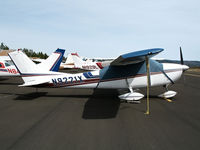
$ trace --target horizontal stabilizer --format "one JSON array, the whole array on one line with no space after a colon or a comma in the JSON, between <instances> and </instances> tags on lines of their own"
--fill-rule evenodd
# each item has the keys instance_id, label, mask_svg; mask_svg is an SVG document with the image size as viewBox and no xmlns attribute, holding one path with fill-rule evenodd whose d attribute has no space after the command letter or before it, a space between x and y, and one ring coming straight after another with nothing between
<instances>
[{"instance_id":1,"label":"horizontal stabilizer","mask_svg":"<svg viewBox=\"0 0 200 150\"><path fill-rule=\"evenodd\" d=\"M112 66L119 66L124 65L135 64L140 62L145 61L145 57L148 56L149 58L154 56L159 53L163 51L165 49L159 48L152 48L154 49L149 49L138 51L133 52L125 54L120 56L111 63Z\"/></svg>"},{"instance_id":2,"label":"horizontal stabilizer","mask_svg":"<svg viewBox=\"0 0 200 150\"><path fill-rule=\"evenodd\" d=\"M49 81L41 81L43 82L39 81L41 82L36 81L32 81L30 82L26 82L23 84L18 86L22 87L26 87L31 86L39 85L47 83L49 83Z\"/></svg>"}]
</instances>

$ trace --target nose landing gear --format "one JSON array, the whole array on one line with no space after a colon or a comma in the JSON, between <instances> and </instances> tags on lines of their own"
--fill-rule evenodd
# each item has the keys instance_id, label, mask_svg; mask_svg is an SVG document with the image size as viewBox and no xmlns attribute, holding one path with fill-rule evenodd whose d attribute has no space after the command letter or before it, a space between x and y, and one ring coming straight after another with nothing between
<instances>
[{"instance_id":1,"label":"nose landing gear","mask_svg":"<svg viewBox=\"0 0 200 150\"><path fill-rule=\"evenodd\" d=\"M166 90L167 91L162 94L158 95L158 97L163 98L169 102L171 102L173 101L168 98L174 98L172 97L176 96L177 92L170 90L168 90L168 86L170 85L166 85L164 86Z\"/></svg>"}]
</instances>

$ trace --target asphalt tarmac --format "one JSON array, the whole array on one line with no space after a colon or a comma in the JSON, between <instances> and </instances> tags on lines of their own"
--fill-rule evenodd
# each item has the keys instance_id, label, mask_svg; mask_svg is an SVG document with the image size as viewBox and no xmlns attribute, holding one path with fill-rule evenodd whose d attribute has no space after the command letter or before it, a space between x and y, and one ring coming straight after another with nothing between
<instances>
[{"instance_id":1,"label":"asphalt tarmac","mask_svg":"<svg viewBox=\"0 0 200 150\"><path fill-rule=\"evenodd\" d=\"M155 95L159 94L164 91L161 87L151 89L150 111L150 115L145 115L146 105L145 99L141 99L141 104L136 104L122 103L117 97L117 91L113 90L98 90L94 91L90 89L84 89L80 90L74 89L39 89L20 87L16 87L23 82L20 78L0 78L0 150L112 150L165 150L200 150L200 75L195 73L190 72L184 76L181 80L170 89L178 92L178 94L171 103L165 100L156 97ZM142 89L143 94L146 89Z\"/></svg>"}]
</instances>

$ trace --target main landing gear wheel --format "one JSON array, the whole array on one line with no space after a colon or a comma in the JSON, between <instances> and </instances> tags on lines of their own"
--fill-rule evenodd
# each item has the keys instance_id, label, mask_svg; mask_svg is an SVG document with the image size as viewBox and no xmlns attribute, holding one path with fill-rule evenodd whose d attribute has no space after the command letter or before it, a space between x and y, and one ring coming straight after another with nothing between
<instances>
[{"instance_id":1,"label":"main landing gear wheel","mask_svg":"<svg viewBox=\"0 0 200 150\"><path fill-rule=\"evenodd\" d=\"M144 96L144 95L138 92L136 92L131 88L129 88L130 92L128 93L123 94L118 96L121 100L124 100L129 103L140 103L140 98L141 100Z\"/></svg>"}]
</instances>

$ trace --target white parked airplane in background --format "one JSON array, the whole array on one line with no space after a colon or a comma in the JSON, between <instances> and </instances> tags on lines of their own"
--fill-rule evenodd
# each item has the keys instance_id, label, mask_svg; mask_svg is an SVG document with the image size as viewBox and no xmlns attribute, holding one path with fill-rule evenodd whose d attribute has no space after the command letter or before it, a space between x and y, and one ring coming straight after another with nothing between
<instances>
[{"instance_id":1,"label":"white parked airplane in background","mask_svg":"<svg viewBox=\"0 0 200 150\"><path fill-rule=\"evenodd\" d=\"M12 62L9 56L0 56L0 76L19 76L19 74L16 68Z\"/></svg>"},{"instance_id":2,"label":"white parked airplane in background","mask_svg":"<svg viewBox=\"0 0 200 150\"><path fill-rule=\"evenodd\" d=\"M73 68L87 70L99 70L106 66L107 65L104 61L104 63L100 62L93 62L93 61L88 59L86 60L82 59L77 53L71 53L70 55L69 53L67 59L65 63L61 64L61 69L62 67L65 68Z\"/></svg>"},{"instance_id":3,"label":"white parked airplane in background","mask_svg":"<svg viewBox=\"0 0 200 150\"><path fill-rule=\"evenodd\" d=\"M180 78L184 70L187 70L189 67L183 64L176 64L160 63L150 58L164 50L160 48L153 48L155 49L150 49L133 52L126 54L120 56L116 59L108 66L103 68L104 69L94 71L74 74L66 73L55 72L42 70L35 64L23 53L19 51L9 53L9 55L17 67L19 72L21 76L24 81L24 84L19 86L49 87L76 88L91 88L98 89L96 88L109 89L129 89L130 92L125 94L119 95L119 98L129 101L133 101L138 102L144 95L133 90L144 87L147 87L147 110L146 114L149 114L149 87L154 86L162 86L172 84ZM167 92L160 95L161 97L168 98L174 97L177 93L174 91L170 91L166 88Z\"/></svg>"},{"instance_id":4,"label":"white parked airplane in background","mask_svg":"<svg viewBox=\"0 0 200 150\"><path fill-rule=\"evenodd\" d=\"M85 61L79 57L80 56L76 53L71 53L72 58L74 62L74 67L77 68L78 68L86 70L99 70L103 68L102 64L103 63L99 62Z\"/></svg>"},{"instance_id":5,"label":"white parked airplane in background","mask_svg":"<svg viewBox=\"0 0 200 150\"><path fill-rule=\"evenodd\" d=\"M59 69L60 64L63 58L63 57L65 50L59 49L58 48L55 52L50 55L47 59L43 61L39 64L37 64L37 68L40 70L49 71L58 71ZM20 76L20 74L15 66L11 60L9 56L0 56L0 77L13 76ZM23 65L27 65L25 64L23 63ZM26 67L30 67L32 66L28 66ZM21 53L23 53L22 51Z\"/></svg>"},{"instance_id":6,"label":"white parked airplane in background","mask_svg":"<svg viewBox=\"0 0 200 150\"><path fill-rule=\"evenodd\" d=\"M63 63L61 63L60 68L61 69L74 68L75 68L75 66L72 56L71 52L70 54L67 55L67 58L65 62Z\"/></svg>"}]
</instances>

